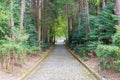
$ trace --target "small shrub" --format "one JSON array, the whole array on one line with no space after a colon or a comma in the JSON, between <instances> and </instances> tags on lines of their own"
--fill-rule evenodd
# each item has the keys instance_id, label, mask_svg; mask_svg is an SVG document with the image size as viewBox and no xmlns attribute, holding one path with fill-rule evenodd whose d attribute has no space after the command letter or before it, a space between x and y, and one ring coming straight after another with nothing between
<instances>
[{"instance_id":1,"label":"small shrub","mask_svg":"<svg viewBox=\"0 0 120 80\"><path fill-rule=\"evenodd\" d=\"M7 72L10 73L14 72L13 71L13 68L10 66L7 67Z\"/></svg>"},{"instance_id":2,"label":"small shrub","mask_svg":"<svg viewBox=\"0 0 120 80\"><path fill-rule=\"evenodd\" d=\"M88 57L86 55L86 48L82 45L77 45L74 49L77 53L81 55L83 60L88 60Z\"/></svg>"},{"instance_id":3,"label":"small shrub","mask_svg":"<svg viewBox=\"0 0 120 80\"><path fill-rule=\"evenodd\" d=\"M22 53L18 54L18 60L21 62L23 62L26 57L26 54L25 53Z\"/></svg>"},{"instance_id":4,"label":"small shrub","mask_svg":"<svg viewBox=\"0 0 120 80\"><path fill-rule=\"evenodd\" d=\"M39 55L40 54L42 50L41 47L31 46L32 47L28 47L27 52L29 54L35 55Z\"/></svg>"},{"instance_id":5,"label":"small shrub","mask_svg":"<svg viewBox=\"0 0 120 80\"><path fill-rule=\"evenodd\" d=\"M95 52L95 50L97 46L97 45L101 44L101 42L95 41L94 42L90 41L87 43L86 49L88 53L89 52L91 53Z\"/></svg>"},{"instance_id":6,"label":"small shrub","mask_svg":"<svg viewBox=\"0 0 120 80\"><path fill-rule=\"evenodd\" d=\"M100 64L101 69L110 68L110 67L114 67L114 62L117 58L118 59L120 52L120 48L116 46L102 45L98 45L96 51L96 53L98 57Z\"/></svg>"},{"instance_id":7,"label":"small shrub","mask_svg":"<svg viewBox=\"0 0 120 80\"><path fill-rule=\"evenodd\" d=\"M120 26L116 26L116 32L112 38L112 40L113 44L120 47Z\"/></svg>"},{"instance_id":8,"label":"small shrub","mask_svg":"<svg viewBox=\"0 0 120 80\"><path fill-rule=\"evenodd\" d=\"M115 60L117 61L114 61L115 66L114 67L115 70L120 71L120 60Z\"/></svg>"},{"instance_id":9,"label":"small shrub","mask_svg":"<svg viewBox=\"0 0 120 80\"><path fill-rule=\"evenodd\" d=\"M43 50L45 50L50 47L51 44L49 43L43 43L41 47L42 47Z\"/></svg>"}]
</instances>

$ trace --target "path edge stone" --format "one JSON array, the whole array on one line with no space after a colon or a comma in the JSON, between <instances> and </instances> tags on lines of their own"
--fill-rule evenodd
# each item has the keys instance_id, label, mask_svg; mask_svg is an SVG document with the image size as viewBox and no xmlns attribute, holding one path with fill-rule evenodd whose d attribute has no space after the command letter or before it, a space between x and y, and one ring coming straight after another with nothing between
<instances>
[{"instance_id":1,"label":"path edge stone","mask_svg":"<svg viewBox=\"0 0 120 80\"><path fill-rule=\"evenodd\" d=\"M27 70L22 71L25 73L23 74L17 79L15 80L27 80L27 79L30 75L36 71L36 69L38 69L40 63L44 61L53 51L55 47L55 45L51 46L53 47L47 52L43 54L45 54L45 56L39 59L34 65L34 66L31 67Z\"/></svg>"},{"instance_id":2,"label":"path edge stone","mask_svg":"<svg viewBox=\"0 0 120 80\"><path fill-rule=\"evenodd\" d=\"M71 50L69 48L66 44L65 46L69 53L73 55L85 68L98 80L107 80L103 78L97 73L87 66L80 58L80 57Z\"/></svg>"}]
</instances>

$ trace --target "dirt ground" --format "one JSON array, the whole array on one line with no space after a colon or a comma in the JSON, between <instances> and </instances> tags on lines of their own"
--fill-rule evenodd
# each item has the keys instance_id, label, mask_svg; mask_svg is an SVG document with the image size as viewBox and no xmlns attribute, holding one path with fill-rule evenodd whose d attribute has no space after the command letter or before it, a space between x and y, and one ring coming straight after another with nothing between
<instances>
[{"instance_id":1,"label":"dirt ground","mask_svg":"<svg viewBox=\"0 0 120 80\"><path fill-rule=\"evenodd\" d=\"M114 70L108 69L101 71L100 72L99 63L96 57L91 57L91 59L90 57L88 61L84 61L84 63L92 69L96 71L94 72L98 72L101 76L106 78L108 80L120 80L120 72ZM91 65L91 63L92 63L92 64Z\"/></svg>"}]
</instances>

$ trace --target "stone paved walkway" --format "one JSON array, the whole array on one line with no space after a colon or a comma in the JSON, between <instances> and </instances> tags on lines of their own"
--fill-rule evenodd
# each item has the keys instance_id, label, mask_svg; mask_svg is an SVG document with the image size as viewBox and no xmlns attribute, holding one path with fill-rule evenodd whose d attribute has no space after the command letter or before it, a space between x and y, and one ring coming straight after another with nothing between
<instances>
[{"instance_id":1,"label":"stone paved walkway","mask_svg":"<svg viewBox=\"0 0 120 80\"><path fill-rule=\"evenodd\" d=\"M28 80L98 80L96 79L82 66L83 65L79 63L65 48L64 45L60 44L58 44L53 52L46 60L42 62L37 70L33 75L28 78Z\"/></svg>"}]
</instances>

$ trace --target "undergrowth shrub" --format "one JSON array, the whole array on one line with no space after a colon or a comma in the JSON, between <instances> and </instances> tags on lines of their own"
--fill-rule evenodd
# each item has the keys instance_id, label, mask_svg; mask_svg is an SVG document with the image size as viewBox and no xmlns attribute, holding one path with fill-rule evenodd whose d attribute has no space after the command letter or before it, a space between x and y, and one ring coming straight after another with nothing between
<instances>
[{"instance_id":1,"label":"undergrowth shrub","mask_svg":"<svg viewBox=\"0 0 120 80\"><path fill-rule=\"evenodd\" d=\"M27 43L28 37L29 39L29 35L28 33L27 35L25 30L22 30L18 28L14 28L12 29L11 30L12 35L13 33L13 37L7 36L6 36L0 40L0 52L1 62L2 68L8 70L6 71L11 72L13 69L13 65L16 64L21 64L22 61L23 63L26 58L26 55L28 55L28 53L33 55L34 54L40 54L41 52L41 47L39 46L31 46Z\"/></svg>"},{"instance_id":2,"label":"undergrowth shrub","mask_svg":"<svg viewBox=\"0 0 120 80\"><path fill-rule=\"evenodd\" d=\"M120 71L120 27L118 26L116 26L116 32L112 37L112 45L98 45L96 49L96 53L98 57L100 64L101 69L110 68L114 69L118 71Z\"/></svg>"},{"instance_id":3,"label":"undergrowth shrub","mask_svg":"<svg viewBox=\"0 0 120 80\"><path fill-rule=\"evenodd\" d=\"M120 56L120 48L116 46L104 45L98 45L96 51L97 56L100 63L100 66L102 70L106 68L113 68L115 66L114 61L116 61Z\"/></svg>"},{"instance_id":4,"label":"undergrowth shrub","mask_svg":"<svg viewBox=\"0 0 120 80\"><path fill-rule=\"evenodd\" d=\"M34 55L39 55L41 52L41 47L32 46L30 47L29 47L27 51L29 53L27 54Z\"/></svg>"},{"instance_id":5,"label":"undergrowth shrub","mask_svg":"<svg viewBox=\"0 0 120 80\"><path fill-rule=\"evenodd\" d=\"M43 43L41 46L42 49L45 50L51 46L51 43Z\"/></svg>"},{"instance_id":6,"label":"undergrowth shrub","mask_svg":"<svg viewBox=\"0 0 120 80\"><path fill-rule=\"evenodd\" d=\"M81 45L77 45L76 47L75 45L74 51L81 55L81 56L83 60L87 60L88 58L86 54L86 50L85 46Z\"/></svg>"},{"instance_id":7,"label":"undergrowth shrub","mask_svg":"<svg viewBox=\"0 0 120 80\"><path fill-rule=\"evenodd\" d=\"M112 40L113 44L120 47L120 26L116 26L115 29L116 27L116 32L112 38Z\"/></svg>"},{"instance_id":8,"label":"undergrowth shrub","mask_svg":"<svg viewBox=\"0 0 120 80\"><path fill-rule=\"evenodd\" d=\"M115 63L114 68L115 70L120 71L120 59L118 59L114 61L114 65Z\"/></svg>"}]
</instances>

